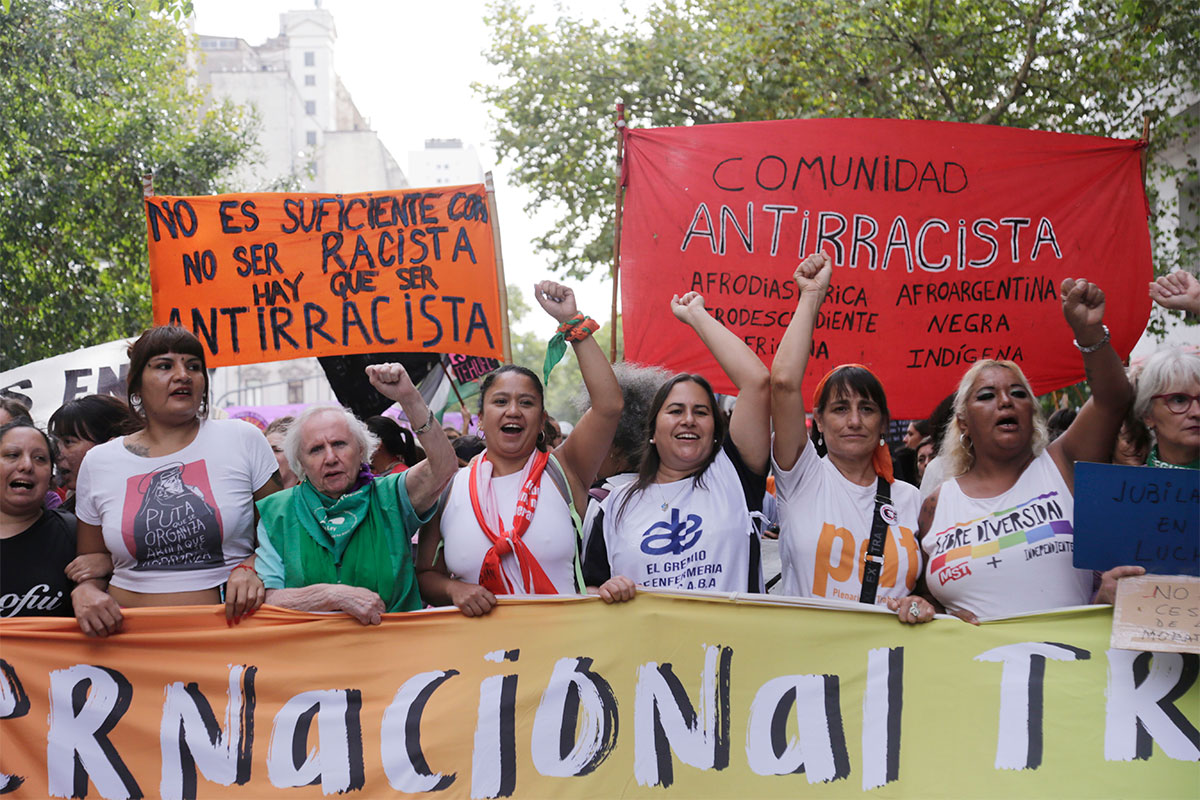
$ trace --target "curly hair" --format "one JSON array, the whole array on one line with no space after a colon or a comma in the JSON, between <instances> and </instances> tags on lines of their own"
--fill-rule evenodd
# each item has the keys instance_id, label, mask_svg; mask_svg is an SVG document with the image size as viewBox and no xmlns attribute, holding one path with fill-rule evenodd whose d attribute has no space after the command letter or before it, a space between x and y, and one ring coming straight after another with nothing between
<instances>
[{"instance_id":1,"label":"curly hair","mask_svg":"<svg viewBox=\"0 0 1200 800\"><path fill-rule=\"evenodd\" d=\"M674 375L664 368L628 362L620 362L611 366L622 392L624 405L612 443L612 449L629 468L636 467L646 442L646 421L651 415L651 409L656 392ZM591 406L591 398L584 386L573 400L578 413L582 416Z\"/></svg>"},{"instance_id":2,"label":"curly hair","mask_svg":"<svg viewBox=\"0 0 1200 800\"><path fill-rule=\"evenodd\" d=\"M946 477L955 477L966 473L974 463L974 448L963 441L965 432L960 421L965 415L966 405L973 384L983 370L992 367L1000 367L1010 370L1032 399L1035 395L1025 375L1018 365L1011 361L1001 361L988 359L975 362L963 376L956 391L953 408L955 424L946 425L938 454L946 461ZM1034 429L1031 443L1034 456L1040 455L1050 441L1045 418L1038 403L1033 402L1033 423Z\"/></svg>"}]
</instances>

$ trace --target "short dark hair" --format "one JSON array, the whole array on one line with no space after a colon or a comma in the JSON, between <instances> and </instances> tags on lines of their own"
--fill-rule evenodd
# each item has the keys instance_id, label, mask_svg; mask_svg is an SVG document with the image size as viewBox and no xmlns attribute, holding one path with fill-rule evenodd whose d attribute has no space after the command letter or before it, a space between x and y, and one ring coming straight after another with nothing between
<instances>
[{"instance_id":1,"label":"short dark hair","mask_svg":"<svg viewBox=\"0 0 1200 800\"><path fill-rule=\"evenodd\" d=\"M108 395L87 395L64 404L49 418L48 429L53 436L60 438L69 436L100 444L120 436L131 434L142 427L142 422L121 399Z\"/></svg>"},{"instance_id":2,"label":"short dark hair","mask_svg":"<svg viewBox=\"0 0 1200 800\"><path fill-rule=\"evenodd\" d=\"M365 422L366 426L379 440L381 445L391 454L401 459L407 468L416 464L415 443L412 433L398 424L397 420L381 415L369 417Z\"/></svg>"},{"instance_id":3,"label":"short dark hair","mask_svg":"<svg viewBox=\"0 0 1200 800\"><path fill-rule=\"evenodd\" d=\"M185 328L167 325L146 329L139 338L128 347L129 366L127 399L131 408L137 410L138 404L133 403L133 396L140 393L143 371L151 358L167 353L175 353L198 357L205 374L205 389L200 410L200 416L207 416L209 401L209 385L205 352L198 338Z\"/></svg>"},{"instance_id":4,"label":"short dark hair","mask_svg":"<svg viewBox=\"0 0 1200 800\"><path fill-rule=\"evenodd\" d=\"M455 452L457 458L467 461L484 450L486 446L485 442L478 436L474 435L464 435L459 437L452 442L452 446Z\"/></svg>"},{"instance_id":5,"label":"short dark hair","mask_svg":"<svg viewBox=\"0 0 1200 800\"><path fill-rule=\"evenodd\" d=\"M12 397L0 396L0 409L7 411L14 421L23 420L32 423L32 418L30 408L20 401Z\"/></svg>"},{"instance_id":6,"label":"short dark hair","mask_svg":"<svg viewBox=\"0 0 1200 800\"><path fill-rule=\"evenodd\" d=\"M871 371L862 367L853 365L837 367L824 383L820 395L815 400L813 414L820 414L831 400L843 397L863 397L873 402L879 407L882 417L882 431L886 432L890 419L885 392L881 383ZM825 448L817 425L813 424L810 433L811 439L817 447L817 451L821 456L825 455Z\"/></svg>"}]
</instances>

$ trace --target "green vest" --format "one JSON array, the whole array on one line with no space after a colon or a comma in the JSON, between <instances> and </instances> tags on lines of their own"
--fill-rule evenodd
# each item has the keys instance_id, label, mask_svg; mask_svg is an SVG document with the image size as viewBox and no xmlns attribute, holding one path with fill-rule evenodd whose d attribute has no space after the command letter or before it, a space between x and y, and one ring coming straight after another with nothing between
<instances>
[{"instance_id":1,"label":"green vest","mask_svg":"<svg viewBox=\"0 0 1200 800\"><path fill-rule=\"evenodd\" d=\"M417 519L406 492L402 503L397 489L403 474L378 477L371 483L368 510L363 521L353 533L340 562L336 561L332 543L304 506L297 488L272 494L257 503L264 531L283 561L285 588L297 588L320 583L351 585L375 591L384 601L387 612L420 610L423 604L418 590L410 543L412 533L405 521Z\"/></svg>"}]
</instances>

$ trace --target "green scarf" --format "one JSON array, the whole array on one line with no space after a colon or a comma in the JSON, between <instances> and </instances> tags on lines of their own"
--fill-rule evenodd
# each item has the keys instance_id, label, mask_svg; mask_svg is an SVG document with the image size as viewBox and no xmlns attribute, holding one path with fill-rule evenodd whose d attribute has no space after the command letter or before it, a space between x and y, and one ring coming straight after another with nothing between
<instances>
[{"instance_id":1,"label":"green scarf","mask_svg":"<svg viewBox=\"0 0 1200 800\"><path fill-rule=\"evenodd\" d=\"M318 531L309 530L318 543L333 553L335 562L340 565L351 536L367 516L372 488L371 483L337 499L332 499L322 494L306 478L298 487L298 499L308 512L307 516L302 515L303 520L312 519L319 527Z\"/></svg>"},{"instance_id":2,"label":"green scarf","mask_svg":"<svg viewBox=\"0 0 1200 800\"><path fill-rule=\"evenodd\" d=\"M1165 462L1158 455L1157 444L1151 448L1146 463L1147 466L1179 469L1187 469L1200 470L1200 459L1187 464L1181 465Z\"/></svg>"},{"instance_id":3,"label":"green scarf","mask_svg":"<svg viewBox=\"0 0 1200 800\"><path fill-rule=\"evenodd\" d=\"M383 600L388 612L420 609L423 605L417 588L409 540L412 533L405 521L414 513L409 505L401 502L397 492L401 474L379 477L357 490L335 500L321 495L307 480L287 492L280 492L258 502L263 528L283 560L285 586L292 588L321 583L351 585L374 590Z\"/></svg>"}]
</instances>

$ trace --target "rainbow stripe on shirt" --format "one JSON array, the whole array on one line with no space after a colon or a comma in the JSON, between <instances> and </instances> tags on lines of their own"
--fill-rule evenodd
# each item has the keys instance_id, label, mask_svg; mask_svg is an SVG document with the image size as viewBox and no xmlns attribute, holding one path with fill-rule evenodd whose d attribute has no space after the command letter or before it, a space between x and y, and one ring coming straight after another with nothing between
<instances>
[{"instance_id":1,"label":"rainbow stripe on shirt","mask_svg":"<svg viewBox=\"0 0 1200 800\"><path fill-rule=\"evenodd\" d=\"M1038 496L1011 508L996 511L965 522L957 522L934 534L935 539L957 530L971 534L977 541L989 533L989 528L1012 528L977 544L964 544L947 550L931 559L930 572L937 572L949 564L960 560L986 558L1006 549L1025 544L1034 544L1061 535L1073 535L1073 524L1067 519L1050 519L1052 511L1059 512L1054 516L1061 516L1061 508L1054 500L1059 492L1053 491ZM990 521L998 519L1002 522L993 525Z\"/></svg>"}]
</instances>

